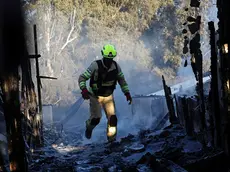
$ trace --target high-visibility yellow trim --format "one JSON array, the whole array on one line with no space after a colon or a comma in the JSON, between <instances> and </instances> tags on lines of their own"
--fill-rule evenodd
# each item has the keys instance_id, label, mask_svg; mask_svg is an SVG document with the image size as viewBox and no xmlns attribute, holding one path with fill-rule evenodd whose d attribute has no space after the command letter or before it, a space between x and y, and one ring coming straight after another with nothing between
<instances>
[{"instance_id":1,"label":"high-visibility yellow trim","mask_svg":"<svg viewBox=\"0 0 230 172\"><path fill-rule=\"evenodd\" d=\"M79 83L80 87L80 89L86 88L86 83L87 82L83 81Z\"/></svg>"},{"instance_id":2,"label":"high-visibility yellow trim","mask_svg":"<svg viewBox=\"0 0 230 172\"><path fill-rule=\"evenodd\" d=\"M120 78L124 77L123 71L122 73L121 71L118 75L119 79Z\"/></svg>"},{"instance_id":3,"label":"high-visibility yellow trim","mask_svg":"<svg viewBox=\"0 0 230 172\"><path fill-rule=\"evenodd\" d=\"M86 70L83 74L87 80L88 79L91 77L91 73L90 73L87 71Z\"/></svg>"},{"instance_id":4,"label":"high-visibility yellow trim","mask_svg":"<svg viewBox=\"0 0 230 172\"><path fill-rule=\"evenodd\" d=\"M128 85L124 85L126 86L122 86L121 88L123 92L125 92L129 91Z\"/></svg>"}]
</instances>

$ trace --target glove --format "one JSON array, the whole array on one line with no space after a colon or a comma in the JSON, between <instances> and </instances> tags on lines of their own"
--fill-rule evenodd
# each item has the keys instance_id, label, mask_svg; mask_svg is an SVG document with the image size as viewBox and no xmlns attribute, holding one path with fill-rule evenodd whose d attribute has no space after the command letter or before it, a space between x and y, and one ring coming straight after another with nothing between
<instances>
[{"instance_id":1,"label":"glove","mask_svg":"<svg viewBox=\"0 0 230 172\"><path fill-rule=\"evenodd\" d=\"M128 102L129 100L129 106L132 102L132 98L129 92L127 93L125 93L125 95Z\"/></svg>"},{"instance_id":2,"label":"glove","mask_svg":"<svg viewBox=\"0 0 230 172\"><path fill-rule=\"evenodd\" d=\"M89 93L87 89L85 89L87 88L83 89L81 93L84 100L85 99L86 100L90 98L89 95Z\"/></svg>"}]
</instances>

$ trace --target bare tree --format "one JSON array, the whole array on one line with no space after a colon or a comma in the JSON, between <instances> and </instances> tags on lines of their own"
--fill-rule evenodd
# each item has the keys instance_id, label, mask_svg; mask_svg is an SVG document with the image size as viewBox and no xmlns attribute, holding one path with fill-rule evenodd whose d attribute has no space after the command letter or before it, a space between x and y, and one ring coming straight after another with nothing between
<instances>
[{"instance_id":1,"label":"bare tree","mask_svg":"<svg viewBox=\"0 0 230 172\"><path fill-rule=\"evenodd\" d=\"M77 82L73 82L71 78L75 70L76 66L71 56L71 46L77 43L81 29L81 25L82 21L81 13L77 3L67 6L68 10L66 13L64 9L59 9L65 4L55 4L51 1L47 1L38 4L36 8L36 14L32 17L38 26L38 36L39 50L41 55L40 62L41 75L52 76L59 78L57 81L53 81L45 80L42 84L43 88L42 91L43 103L53 103L58 102L64 98L61 97L66 96L69 87L73 89L77 87Z\"/></svg>"}]
</instances>

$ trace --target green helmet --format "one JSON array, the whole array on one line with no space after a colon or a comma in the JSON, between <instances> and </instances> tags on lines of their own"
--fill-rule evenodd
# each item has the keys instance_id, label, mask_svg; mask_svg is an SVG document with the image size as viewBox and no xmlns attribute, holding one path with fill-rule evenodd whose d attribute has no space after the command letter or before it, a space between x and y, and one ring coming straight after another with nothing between
<instances>
[{"instance_id":1,"label":"green helmet","mask_svg":"<svg viewBox=\"0 0 230 172\"><path fill-rule=\"evenodd\" d=\"M116 57L117 53L116 49L113 45L109 44L108 44L104 46L103 45L103 49L101 51L103 57L105 58L109 58L114 59L112 58Z\"/></svg>"}]
</instances>

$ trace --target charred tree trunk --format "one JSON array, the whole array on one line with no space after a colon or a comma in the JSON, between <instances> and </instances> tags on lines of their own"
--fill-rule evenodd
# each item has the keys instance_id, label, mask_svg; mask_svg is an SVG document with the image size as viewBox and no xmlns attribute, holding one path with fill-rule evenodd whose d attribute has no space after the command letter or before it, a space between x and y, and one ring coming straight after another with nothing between
<instances>
[{"instance_id":1,"label":"charred tree trunk","mask_svg":"<svg viewBox=\"0 0 230 172\"><path fill-rule=\"evenodd\" d=\"M10 1L6 0L2 2L2 7L1 11L3 14L3 19L1 31L2 31L2 37L1 60L1 67L0 80L3 94L4 108L4 113L6 121L7 126L8 142L9 151L10 169L12 171L21 171L25 172L28 171L27 166L28 168L25 151L25 145L22 133L22 116L20 112L19 82L19 76L18 69L22 60L25 59L25 44L23 20L21 8L21 4L20 0Z\"/></svg>"},{"instance_id":2,"label":"charred tree trunk","mask_svg":"<svg viewBox=\"0 0 230 172\"><path fill-rule=\"evenodd\" d=\"M7 129L9 138L8 141L9 145L9 149L10 167L11 171L27 171L27 167L25 151L25 146L23 137L22 132L22 117L20 111L19 89L18 74L17 69L16 67L15 71L12 71L7 74L6 72L2 80L4 100L4 110L6 118Z\"/></svg>"},{"instance_id":3,"label":"charred tree trunk","mask_svg":"<svg viewBox=\"0 0 230 172\"><path fill-rule=\"evenodd\" d=\"M228 50L229 45L230 41L229 26L229 18L230 12L228 6L229 8L229 1L227 0L217 0L218 15L219 21L218 25L219 27L219 39L220 59L220 69L221 89L221 93L220 91L221 97L221 105L222 123L223 127L222 129L224 134L223 141L223 147L224 147L227 154L230 155L230 113L228 109L229 103L229 76L230 78L229 69L230 62L229 58L230 56Z\"/></svg>"},{"instance_id":4,"label":"charred tree trunk","mask_svg":"<svg viewBox=\"0 0 230 172\"><path fill-rule=\"evenodd\" d=\"M34 134L37 133L33 130L38 130L33 127L36 119L36 115L38 114L37 104L35 91L34 84L32 80L31 67L30 60L28 59L24 61L22 61L21 68L22 83L21 84L21 112L23 113L24 119L24 132L26 139L27 142L31 148L35 148L38 145L40 145L40 139L35 139L38 137Z\"/></svg>"},{"instance_id":5,"label":"charred tree trunk","mask_svg":"<svg viewBox=\"0 0 230 172\"><path fill-rule=\"evenodd\" d=\"M200 33L201 16L197 13L200 13L198 11L200 6L200 2L196 0L191 0L190 2L190 6L193 7L195 7L195 11L194 11L197 16L196 17L190 16L188 16L187 21L191 24L188 24L188 27L190 32L193 36L193 37L189 44L190 52L190 53L194 58L192 64L193 71L195 76L198 81L197 88L197 92L199 96L199 106L201 118L202 126L203 130L207 129L206 128L205 111L204 93L203 90L203 70L202 65L203 59L202 52L200 49L201 45L200 44ZM197 76L198 73L198 78Z\"/></svg>"},{"instance_id":6,"label":"charred tree trunk","mask_svg":"<svg viewBox=\"0 0 230 172\"><path fill-rule=\"evenodd\" d=\"M215 31L214 22L209 22L210 37L211 53L211 76L212 74L211 83L211 88L210 93L211 93L210 97L211 103L211 110L210 112L214 120L214 130L215 128L214 137L214 142L215 146L220 147L221 147L221 120L219 103L219 95L218 90L219 90L218 86L217 63L217 59L216 46L215 35Z\"/></svg>"},{"instance_id":7,"label":"charred tree trunk","mask_svg":"<svg viewBox=\"0 0 230 172\"><path fill-rule=\"evenodd\" d=\"M190 0L190 7L191 7L195 10L194 13L197 16L188 16L187 20L184 25L186 25L192 36L192 38L189 42L188 36L183 37L185 38L184 43L183 54L187 54L188 52L188 42L191 56L191 66L196 80L198 81L196 89L199 96L199 107L202 125L203 130L206 130L205 109L204 95L203 88L203 71L202 64L203 58L202 53L200 49L201 45L200 44L200 31L201 16L197 13L199 13L200 1L196 0ZM187 34L188 32L186 28L185 28L182 33ZM186 67L187 65L187 61L184 66ZM185 10L188 11L188 9Z\"/></svg>"},{"instance_id":8,"label":"charred tree trunk","mask_svg":"<svg viewBox=\"0 0 230 172\"><path fill-rule=\"evenodd\" d=\"M6 122L4 110L3 104L4 106L3 99L3 98L1 86L2 84L0 80L0 171L8 172L10 171L9 164L8 144L7 135ZM4 46L3 48L3 43L2 34L3 36L2 28L0 28L0 77L2 76L4 64L3 53ZM2 12L4 8L4 4L3 1L0 1L0 12ZM3 26L3 15L0 15L0 26Z\"/></svg>"},{"instance_id":9,"label":"charred tree trunk","mask_svg":"<svg viewBox=\"0 0 230 172\"><path fill-rule=\"evenodd\" d=\"M199 44L200 39L200 35L201 34L197 33L196 34L192 40L191 40L190 44L190 48L191 54L194 54L196 67L198 72L198 81L197 90L199 97L199 103L202 126L203 130L206 128L205 117L205 105L204 100L203 83L203 77L202 62L203 56L202 58L202 53L200 49L200 42Z\"/></svg>"}]
</instances>

